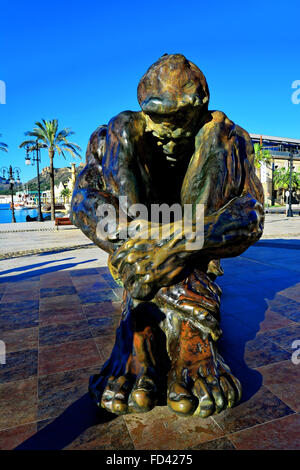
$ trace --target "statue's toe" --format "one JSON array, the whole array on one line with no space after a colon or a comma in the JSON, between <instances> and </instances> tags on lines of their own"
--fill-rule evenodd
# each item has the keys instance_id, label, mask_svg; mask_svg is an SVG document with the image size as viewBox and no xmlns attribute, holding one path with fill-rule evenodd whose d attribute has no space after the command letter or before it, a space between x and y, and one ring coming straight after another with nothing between
<instances>
[{"instance_id":1,"label":"statue's toe","mask_svg":"<svg viewBox=\"0 0 300 470\"><path fill-rule=\"evenodd\" d=\"M170 409L179 415L188 416L193 414L197 406L197 400L194 395L190 393L185 384L178 382L174 382L169 385L168 392L168 396L167 403Z\"/></svg>"},{"instance_id":2,"label":"statue's toe","mask_svg":"<svg viewBox=\"0 0 300 470\"><path fill-rule=\"evenodd\" d=\"M112 413L117 414L124 414L128 412L128 397L131 390L132 385L129 379L125 376L121 376L116 379L114 377L110 377L108 381L107 385L103 393L101 401L101 406Z\"/></svg>"},{"instance_id":3,"label":"statue's toe","mask_svg":"<svg viewBox=\"0 0 300 470\"><path fill-rule=\"evenodd\" d=\"M129 407L132 412L146 412L151 410L155 405L157 401L157 393L155 384L153 380L147 376L143 374L136 382L130 395L129 400Z\"/></svg>"}]
</instances>

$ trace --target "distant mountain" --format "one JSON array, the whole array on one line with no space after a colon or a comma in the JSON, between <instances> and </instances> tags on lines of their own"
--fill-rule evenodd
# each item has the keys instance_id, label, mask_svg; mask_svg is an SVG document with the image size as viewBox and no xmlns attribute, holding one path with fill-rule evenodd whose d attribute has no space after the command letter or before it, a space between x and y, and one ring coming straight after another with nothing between
<instances>
[{"instance_id":1,"label":"distant mountain","mask_svg":"<svg viewBox=\"0 0 300 470\"><path fill-rule=\"evenodd\" d=\"M71 175L71 167L65 167L61 168L54 168L55 180L55 185L58 185L60 182L65 183L70 179ZM45 191L50 189L50 183L49 166L42 169L40 175L41 191ZM0 177L0 194L10 194L9 184L5 184L5 179ZM38 186L37 181L37 177L35 177L26 182L26 188L28 183L28 189L32 191L37 190ZM76 168L76 174L78 174L83 168L85 164L82 161ZM24 181L21 182L24 184Z\"/></svg>"},{"instance_id":2,"label":"distant mountain","mask_svg":"<svg viewBox=\"0 0 300 470\"><path fill-rule=\"evenodd\" d=\"M0 194L10 194L10 185L6 183L6 179L1 177L0 178Z\"/></svg>"}]
</instances>

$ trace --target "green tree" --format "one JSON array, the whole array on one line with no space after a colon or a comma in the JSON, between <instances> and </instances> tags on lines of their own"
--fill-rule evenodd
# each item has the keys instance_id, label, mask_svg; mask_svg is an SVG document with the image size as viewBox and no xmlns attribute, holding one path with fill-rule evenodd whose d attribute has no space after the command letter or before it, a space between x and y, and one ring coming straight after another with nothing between
<instances>
[{"instance_id":1,"label":"green tree","mask_svg":"<svg viewBox=\"0 0 300 470\"><path fill-rule=\"evenodd\" d=\"M49 121L43 120L40 122L36 122L32 131L27 131L25 135L39 140L41 148L47 148L50 161L50 180L51 202L51 220L54 220L55 216L55 207L54 184L54 172L53 161L56 152L66 158L65 152L68 152L74 159L77 155L81 159L79 152L82 150L77 144L69 141L69 137L75 133L69 128L58 129L58 120L56 119ZM20 148L27 145L32 146L36 144L36 140L26 140L20 144Z\"/></svg>"},{"instance_id":2,"label":"green tree","mask_svg":"<svg viewBox=\"0 0 300 470\"><path fill-rule=\"evenodd\" d=\"M8 147L7 144L6 144L2 142L0 142L0 150L6 152L8 151ZM0 138L2 135L3 134L0 134Z\"/></svg>"},{"instance_id":3,"label":"green tree","mask_svg":"<svg viewBox=\"0 0 300 470\"><path fill-rule=\"evenodd\" d=\"M285 189L285 190L289 188L290 178L290 170L283 167L278 169L274 170L274 174L273 178L274 184L274 189L276 190L281 189ZM298 172L293 171L292 174L292 189L296 189L300 187L300 173Z\"/></svg>"},{"instance_id":4,"label":"green tree","mask_svg":"<svg viewBox=\"0 0 300 470\"><path fill-rule=\"evenodd\" d=\"M66 187L60 192L60 196L64 198L64 203L65 203L67 199L68 201L71 196L71 190L67 187Z\"/></svg>"},{"instance_id":5,"label":"green tree","mask_svg":"<svg viewBox=\"0 0 300 470\"><path fill-rule=\"evenodd\" d=\"M260 168L262 163L269 165L272 159L272 156L269 150L265 149L263 146L258 143L255 143L254 146L255 155L254 164L256 168Z\"/></svg>"}]
</instances>

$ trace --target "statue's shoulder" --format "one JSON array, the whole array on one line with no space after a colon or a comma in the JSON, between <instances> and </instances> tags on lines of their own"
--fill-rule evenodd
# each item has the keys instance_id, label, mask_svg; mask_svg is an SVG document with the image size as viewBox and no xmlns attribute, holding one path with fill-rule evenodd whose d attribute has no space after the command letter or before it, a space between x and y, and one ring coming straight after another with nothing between
<instances>
[{"instance_id":1,"label":"statue's shoulder","mask_svg":"<svg viewBox=\"0 0 300 470\"><path fill-rule=\"evenodd\" d=\"M251 142L251 139L249 133L239 125L234 123L224 112L215 110L217 111L209 111L207 121L204 127L208 130L217 130L223 134L228 136L229 138L235 135L239 137L244 139L248 142Z\"/></svg>"},{"instance_id":2,"label":"statue's shoulder","mask_svg":"<svg viewBox=\"0 0 300 470\"><path fill-rule=\"evenodd\" d=\"M138 131L141 128L145 128L145 122L142 113L140 112L131 111L127 110L122 112L115 116L109 121L108 126L108 132L113 132L114 134L121 135L125 132L125 133L129 132L129 133Z\"/></svg>"},{"instance_id":3,"label":"statue's shoulder","mask_svg":"<svg viewBox=\"0 0 300 470\"><path fill-rule=\"evenodd\" d=\"M228 117L224 112L216 110L212 110L214 111L208 111L205 122L204 127L207 131L208 130L222 129L223 132L229 131L234 127L234 123Z\"/></svg>"}]
</instances>

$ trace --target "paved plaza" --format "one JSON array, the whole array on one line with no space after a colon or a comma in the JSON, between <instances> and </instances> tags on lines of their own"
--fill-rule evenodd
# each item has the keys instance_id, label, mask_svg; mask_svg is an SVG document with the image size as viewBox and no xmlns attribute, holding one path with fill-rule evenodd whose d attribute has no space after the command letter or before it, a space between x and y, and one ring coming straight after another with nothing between
<instances>
[{"instance_id":1,"label":"paved plaza","mask_svg":"<svg viewBox=\"0 0 300 470\"><path fill-rule=\"evenodd\" d=\"M0 365L0 449L173 449L300 449L300 365L292 361L293 342L300 339L300 218L286 221L285 216L270 215L263 239L239 257L221 261L226 274L217 280L223 290L221 306L223 337L220 342L221 352L234 373L241 380L244 392L242 402L235 408L204 420L196 417L180 418L162 405L145 414L134 414L117 417L95 407L87 394L88 377L97 371L109 356L114 342L114 331L120 318L122 290L113 281L106 266L107 255L93 245L77 230L68 228L48 233L51 250L0 260L0 339L6 343L6 365ZM46 232L35 232L33 241L26 246L28 250L44 250L46 241L39 241L39 236ZM2 233L1 237L6 235L7 247L12 246L12 236L23 237L27 232ZM268 240L272 227L281 227L281 233ZM61 237L61 246L56 244L55 236Z\"/></svg>"}]
</instances>

